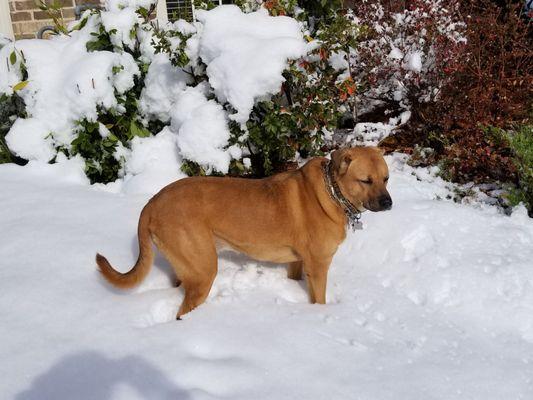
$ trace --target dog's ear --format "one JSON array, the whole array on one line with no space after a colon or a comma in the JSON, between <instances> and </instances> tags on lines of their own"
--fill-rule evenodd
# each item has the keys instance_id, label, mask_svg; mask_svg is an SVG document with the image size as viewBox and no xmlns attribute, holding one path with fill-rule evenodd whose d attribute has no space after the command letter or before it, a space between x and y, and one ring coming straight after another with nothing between
<instances>
[{"instance_id":1,"label":"dog's ear","mask_svg":"<svg viewBox=\"0 0 533 400\"><path fill-rule=\"evenodd\" d=\"M352 160L352 156L348 152L346 149L341 149L334 151L331 155L331 159L333 163L334 168L337 172L341 176L345 174Z\"/></svg>"}]
</instances>

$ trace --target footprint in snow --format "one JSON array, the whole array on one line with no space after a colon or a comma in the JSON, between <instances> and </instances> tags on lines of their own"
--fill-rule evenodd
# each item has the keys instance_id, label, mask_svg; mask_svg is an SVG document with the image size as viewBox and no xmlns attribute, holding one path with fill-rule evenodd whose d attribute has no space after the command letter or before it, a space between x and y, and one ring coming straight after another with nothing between
<instances>
[{"instance_id":1,"label":"footprint in snow","mask_svg":"<svg viewBox=\"0 0 533 400\"><path fill-rule=\"evenodd\" d=\"M425 226L421 226L411 232L401 240L401 244L404 249L404 261L411 261L417 259L428 252L435 247L435 240L433 236L429 230Z\"/></svg>"},{"instance_id":2,"label":"footprint in snow","mask_svg":"<svg viewBox=\"0 0 533 400\"><path fill-rule=\"evenodd\" d=\"M163 299L157 301L151 305L149 311L145 313L136 319L133 324L138 327L143 328L150 327L156 325L175 321L176 317L176 311L178 308L180 302L179 299Z\"/></svg>"}]
</instances>

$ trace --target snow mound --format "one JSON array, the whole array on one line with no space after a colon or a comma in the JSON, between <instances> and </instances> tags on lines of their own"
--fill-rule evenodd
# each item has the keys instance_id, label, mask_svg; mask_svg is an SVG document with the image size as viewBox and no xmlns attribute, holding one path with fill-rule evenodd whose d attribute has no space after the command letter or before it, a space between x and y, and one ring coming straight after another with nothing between
<instances>
[{"instance_id":1,"label":"snow mound","mask_svg":"<svg viewBox=\"0 0 533 400\"><path fill-rule=\"evenodd\" d=\"M126 174L124 180L122 191L126 193L153 193L165 186L176 180L186 176L179 168L182 161L179 155L176 140L176 135L169 128L165 128L158 135L150 137L142 138L137 137L132 140L131 154L128 158L125 167Z\"/></svg>"},{"instance_id":2,"label":"snow mound","mask_svg":"<svg viewBox=\"0 0 533 400\"><path fill-rule=\"evenodd\" d=\"M266 8L245 15L237 6L226 5L217 7L209 12L197 10L197 18L204 25L200 40L199 55L207 65L207 75L218 99L223 102L228 101L236 111L230 118L242 124L246 122L256 100L278 92L283 81L282 72L286 67L288 59L296 59L306 55L308 48L297 20L286 17L270 17Z\"/></svg>"},{"instance_id":3,"label":"snow mound","mask_svg":"<svg viewBox=\"0 0 533 400\"><path fill-rule=\"evenodd\" d=\"M140 109L147 117L165 122L170 121L170 111L176 102L178 97L185 89L188 84L192 83L190 75L186 74L182 69L176 68L172 65L168 57L161 53L154 56L145 79L145 87L142 92L139 102Z\"/></svg>"},{"instance_id":4,"label":"snow mound","mask_svg":"<svg viewBox=\"0 0 533 400\"><path fill-rule=\"evenodd\" d=\"M227 173L232 156L231 149L224 149L231 135L227 123L227 116L221 105L212 100L208 100L202 92L196 88L188 88L179 98L172 112L172 129L178 133L177 142L181 154L186 158L205 166L213 166L218 172ZM240 154L234 154L234 158L240 158Z\"/></svg>"}]
</instances>

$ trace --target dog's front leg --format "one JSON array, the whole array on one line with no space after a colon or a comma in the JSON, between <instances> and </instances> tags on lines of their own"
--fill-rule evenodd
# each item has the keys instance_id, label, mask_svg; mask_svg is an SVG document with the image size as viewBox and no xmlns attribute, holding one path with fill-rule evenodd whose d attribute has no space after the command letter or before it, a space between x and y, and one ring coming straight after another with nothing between
<instances>
[{"instance_id":1,"label":"dog's front leg","mask_svg":"<svg viewBox=\"0 0 533 400\"><path fill-rule=\"evenodd\" d=\"M331 257L327 258L321 259L314 258L309 260L304 260L303 265L307 280L310 303L326 304L326 298L327 274L331 261Z\"/></svg>"}]
</instances>

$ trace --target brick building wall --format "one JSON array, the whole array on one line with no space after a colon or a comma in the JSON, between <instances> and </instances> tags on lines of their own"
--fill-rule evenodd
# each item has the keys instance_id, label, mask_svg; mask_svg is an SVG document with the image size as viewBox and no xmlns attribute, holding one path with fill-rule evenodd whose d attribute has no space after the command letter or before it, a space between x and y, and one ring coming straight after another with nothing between
<instances>
[{"instance_id":1,"label":"brick building wall","mask_svg":"<svg viewBox=\"0 0 533 400\"><path fill-rule=\"evenodd\" d=\"M9 0L10 13L15 37L17 39L35 38L38 30L42 27L48 25L53 25L53 22L45 11L40 10L37 6L35 0ZM86 3L98 3L98 0L89 1L85 0L56 0L62 8L62 14L65 24L75 19L74 14L74 6ZM46 0L46 3L51 3L51 0Z\"/></svg>"},{"instance_id":2,"label":"brick building wall","mask_svg":"<svg viewBox=\"0 0 533 400\"><path fill-rule=\"evenodd\" d=\"M45 26L54 26L53 20L49 16L47 12L40 10L36 3L37 0L0 0L9 3L9 8L12 26L15 39L28 39L35 38L39 29ZM192 20L193 16L192 9L192 4L193 0L160 0L157 4L156 12L152 13L152 18L158 17L159 20L165 22L169 19L183 18L187 20ZM44 0L47 4L51 4L55 1L61 8L63 20L66 25L75 19L75 14L74 10L77 5L90 4L103 4L105 0ZM224 4L232 4L233 0L211 0L215 3Z\"/></svg>"}]
</instances>

